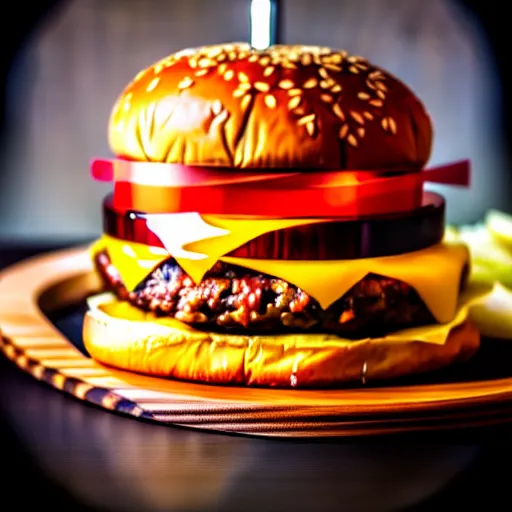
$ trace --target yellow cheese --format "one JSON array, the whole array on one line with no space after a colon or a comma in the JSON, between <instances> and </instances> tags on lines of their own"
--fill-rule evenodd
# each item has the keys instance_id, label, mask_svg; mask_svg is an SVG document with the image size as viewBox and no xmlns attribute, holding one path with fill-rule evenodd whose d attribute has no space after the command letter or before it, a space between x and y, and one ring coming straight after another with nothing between
<instances>
[{"instance_id":1,"label":"yellow cheese","mask_svg":"<svg viewBox=\"0 0 512 512\"><path fill-rule=\"evenodd\" d=\"M234 217L230 218L194 213L183 213L179 214L162 214L146 216L147 227L159 238L165 248L149 247L143 244L127 243L108 236L104 237L109 247L109 251L112 262L117 269L128 266L129 272L121 272L127 289L132 290L157 266L171 254L194 282L199 283L207 271L224 255L252 240L266 233L291 227L322 222L329 222L330 219L321 218L313 219L275 219ZM98 250L93 246L93 251Z\"/></svg>"},{"instance_id":2,"label":"yellow cheese","mask_svg":"<svg viewBox=\"0 0 512 512\"><path fill-rule=\"evenodd\" d=\"M425 304L439 323L450 322L455 317L458 301L460 276L464 266L469 260L468 250L464 244L444 242L420 251L387 257L329 261L297 261L249 259L220 256L219 260L235 264L283 279L304 290L318 301L322 307L326 308L345 293L356 283L369 273L379 274L405 282L415 289ZM95 251L102 247L106 248L113 264L117 268L126 287L131 290L145 278L149 273L170 255L163 249L120 240L105 235L91 250ZM194 280L198 283L205 273L190 272L197 261L180 258L176 258L179 264L189 275L195 274Z\"/></svg>"},{"instance_id":3,"label":"yellow cheese","mask_svg":"<svg viewBox=\"0 0 512 512\"><path fill-rule=\"evenodd\" d=\"M442 323L450 321L454 317L457 306L460 279L463 267L468 260L468 251L464 245L443 243L418 251L394 256L348 260L306 261L263 260L227 257L220 258L222 261L246 267L267 274L276 276L302 289L315 298L324 309L335 301L369 273L377 274L403 281L415 289L438 322Z\"/></svg>"},{"instance_id":4,"label":"yellow cheese","mask_svg":"<svg viewBox=\"0 0 512 512\"><path fill-rule=\"evenodd\" d=\"M160 240L169 253L179 262L181 266L194 282L199 283L205 274L221 257L248 242L266 233L296 226L330 221L327 219L273 219L251 218L230 218L219 216L206 215L190 212L191 213L148 215L146 219L147 226Z\"/></svg>"},{"instance_id":5,"label":"yellow cheese","mask_svg":"<svg viewBox=\"0 0 512 512\"><path fill-rule=\"evenodd\" d=\"M107 235L103 235L99 240L92 244L89 251L92 255L104 249L108 252L111 262L118 271L127 289L131 291L145 278L162 262L169 258L169 253L164 249L160 247L153 247L138 243L123 241Z\"/></svg>"}]
</instances>

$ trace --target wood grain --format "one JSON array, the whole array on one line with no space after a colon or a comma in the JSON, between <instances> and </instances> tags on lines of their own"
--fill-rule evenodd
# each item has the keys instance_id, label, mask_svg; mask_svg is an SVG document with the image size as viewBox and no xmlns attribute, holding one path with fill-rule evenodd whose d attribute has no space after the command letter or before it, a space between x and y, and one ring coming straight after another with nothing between
<instances>
[{"instance_id":1,"label":"wood grain","mask_svg":"<svg viewBox=\"0 0 512 512\"><path fill-rule=\"evenodd\" d=\"M74 396L108 410L163 423L219 431L256 435L287 437L340 436L369 435L447 429L512 422L512 377L483 381L336 390L281 390L217 386L183 382L135 374L107 367L86 356L52 325L44 313L76 303L99 288L86 247L79 247L33 258L9 267L0 274L0 347L6 356L37 379Z\"/></svg>"}]
</instances>

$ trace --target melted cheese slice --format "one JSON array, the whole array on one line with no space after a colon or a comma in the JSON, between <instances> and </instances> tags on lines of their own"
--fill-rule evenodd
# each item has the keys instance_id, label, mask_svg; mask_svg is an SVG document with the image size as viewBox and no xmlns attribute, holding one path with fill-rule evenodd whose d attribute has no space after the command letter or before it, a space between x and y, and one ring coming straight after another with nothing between
<instances>
[{"instance_id":1,"label":"melted cheese slice","mask_svg":"<svg viewBox=\"0 0 512 512\"><path fill-rule=\"evenodd\" d=\"M175 258L186 273L197 283L201 281L205 273L224 255L252 240L266 233L291 227L322 222L328 222L332 219L278 219L235 217L230 218L194 213L182 213L180 214L154 214L146 216L147 227L159 238L165 248L147 246L143 244L125 242L106 235L105 234L99 243L102 247L107 246L113 264L120 271L127 289L131 291L157 266L171 255ZM98 245L92 248L93 253L98 250ZM129 271L120 270L128 265Z\"/></svg>"},{"instance_id":2,"label":"melted cheese slice","mask_svg":"<svg viewBox=\"0 0 512 512\"><path fill-rule=\"evenodd\" d=\"M324 309L330 305L344 294L356 283L369 273L377 274L402 281L414 288L438 322L442 324L452 321L456 314L458 304L460 279L463 268L469 261L469 254L465 244L444 242L435 246L419 251L394 256L348 260L322 261L295 261L250 259L219 256L219 260L278 277L291 283L305 291L317 300ZM126 287L131 291L155 268L171 255L165 249L147 246L143 244L124 241L105 235L90 249L95 252L102 248L106 248ZM175 259L196 283L203 277L205 271L197 264L203 260L192 260L184 258Z\"/></svg>"},{"instance_id":3,"label":"melted cheese slice","mask_svg":"<svg viewBox=\"0 0 512 512\"><path fill-rule=\"evenodd\" d=\"M264 260L227 257L220 258L223 261L238 265L278 277L302 289L315 298L324 310L369 273L376 274L402 281L413 287L439 323L449 322L455 315L458 300L460 279L463 267L469 258L467 248L461 244L439 244L423 250L394 256L348 260L306 261Z\"/></svg>"},{"instance_id":4,"label":"melted cheese slice","mask_svg":"<svg viewBox=\"0 0 512 512\"><path fill-rule=\"evenodd\" d=\"M169 253L177 260L188 275L197 283L201 281L205 274L221 257L248 242L266 233L296 226L330 221L326 219L272 219L250 218L230 218L194 213L183 213L179 214L168 214L150 215L146 217L147 226L160 240Z\"/></svg>"},{"instance_id":5,"label":"melted cheese slice","mask_svg":"<svg viewBox=\"0 0 512 512\"><path fill-rule=\"evenodd\" d=\"M90 249L91 256L103 250L107 250L111 261L114 266L118 271L127 289L131 291L161 263L170 257L166 249L159 247L153 247L117 239L104 234L100 239L93 243Z\"/></svg>"}]
</instances>

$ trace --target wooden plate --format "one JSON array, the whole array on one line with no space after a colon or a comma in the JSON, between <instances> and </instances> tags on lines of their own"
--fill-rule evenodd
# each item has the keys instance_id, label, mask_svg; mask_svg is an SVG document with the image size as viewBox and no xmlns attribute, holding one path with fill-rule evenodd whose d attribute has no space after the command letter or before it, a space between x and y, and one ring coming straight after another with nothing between
<instances>
[{"instance_id":1,"label":"wooden plate","mask_svg":"<svg viewBox=\"0 0 512 512\"><path fill-rule=\"evenodd\" d=\"M414 380L396 382L393 386L368 387L334 390L282 390L229 387L190 383L146 376L118 370L99 364L87 355L80 340L71 340L48 319L54 311L79 304L86 296L100 289L86 248L81 247L36 257L9 267L0 274L0 327L2 334L0 347L6 356L31 375L82 400L88 401L108 410L163 423L227 432L288 437L363 435L473 427L508 422L512 422L512 364L503 365L504 353L512 355L512 346L503 343L493 356L492 344L483 349L485 360L477 354L466 371L452 369L447 373L436 373ZM493 376L487 375L495 362L502 369ZM470 377L473 371L480 366L479 377Z\"/></svg>"}]
</instances>

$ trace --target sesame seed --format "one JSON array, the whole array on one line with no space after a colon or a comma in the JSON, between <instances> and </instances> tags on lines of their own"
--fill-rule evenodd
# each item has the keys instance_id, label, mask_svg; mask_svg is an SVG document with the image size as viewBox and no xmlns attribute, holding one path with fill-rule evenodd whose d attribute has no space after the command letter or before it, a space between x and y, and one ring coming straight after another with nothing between
<instances>
[{"instance_id":1,"label":"sesame seed","mask_svg":"<svg viewBox=\"0 0 512 512\"><path fill-rule=\"evenodd\" d=\"M369 78L373 80L378 79L383 79L381 78L382 72L379 70L375 70L371 72L370 71L369 76L368 74Z\"/></svg>"},{"instance_id":2,"label":"sesame seed","mask_svg":"<svg viewBox=\"0 0 512 512\"><path fill-rule=\"evenodd\" d=\"M352 146L357 148L358 142L356 138L353 134L348 134L347 138L347 142Z\"/></svg>"},{"instance_id":3,"label":"sesame seed","mask_svg":"<svg viewBox=\"0 0 512 512\"><path fill-rule=\"evenodd\" d=\"M251 95L249 94L245 94L242 99L240 104L242 109L245 110L249 105L251 101Z\"/></svg>"},{"instance_id":4,"label":"sesame seed","mask_svg":"<svg viewBox=\"0 0 512 512\"><path fill-rule=\"evenodd\" d=\"M288 95L291 96L301 95L303 92L303 90L298 88L288 89Z\"/></svg>"},{"instance_id":5,"label":"sesame seed","mask_svg":"<svg viewBox=\"0 0 512 512\"><path fill-rule=\"evenodd\" d=\"M215 63L211 59L204 57L198 60L198 66L202 68L209 67L213 66Z\"/></svg>"},{"instance_id":6,"label":"sesame seed","mask_svg":"<svg viewBox=\"0 0 512 512\"><path fill-rule=\"evenodd\" d=\"M224 74L226 71L228 67L228 64L226 63L221 63L218 67L218 73L220 74Z\"/></svg>"},{"instance_id":7,"label":"sesame seed","mask_svg":"<svg viewBox=\"0 0 512 512\"><path fill-rule=\"evenodd\" d=\"M363 138L365 134L365 128L361 127L360 126L357 130L357 132L360 138Z\"/></svg>"},{"instance_id":8,"label":"sesame seed","mask_svg":"<svg viewBox=\"0 0 512 512\"><path fill-rule=\"evenodd\" d=\"M279 82L279 87L283 89L289 89L293 88L295 84L294 83L293 81L288 79L284 79Z\"/></svg>"},{"instance_id":9,"label":"sesame seed","mask_svg":"<svg viewBox=\"0 0 512 512\"><path fill-rule=\"evenodd\" d=\"M358 98L362 100L368 100L370 99L370 95L367 93L363 92L359 92L357 95Z\"/></svg>"},{"instance_id":10,"label":"sesame seed","mask_svg":"<svg viewBox=\"0 0 512 512\"><path fill-rule=\"evenodd\" d=\"M227 70L224 74L224 79L227 81L231 80L234 76L234 71L232 70Z\"/></svg>"},{"instance_id":11,"label":"sesame seed","mask_svg":"<svg viewBox=\"0 0 512 512\"><path fill-rule=\"evenodd\" d=\"M337 93L341 92L342 88L341 85L337 84L331 88L331 92L333 93Z\"/></svg>"},{"instance_id":12,"label":"sesame seed","mask_svg":"<svg viewBox=\"0 0 512 512\"><path fill-rule=\"evenodd\" d=\"M249 77L245 73L241 72L238 73L238 78L240 81L241 82L247 82L249 81Z\"/></svg>"},{"instance_id":13,"label":"sesame seed","mask_svg":"<svg viewBox=\"0 0 512 512\"><path fill-rule=\"evenodd\" d=\"M207 74L209 70L207 69L201 69L197 71L193 74L197 77L200 77L205 75Z\"/></svg>"},{"instance_id":14,"label":"sesame seed","mask_svg":"<svg viewBox=\"0 0 512 512\"><path fill-rule=\"evenodd\" d=\"M385 93L381 90L377 90L376 92L377 96L383 100L387 97L386 96Z\"/></svg>"},{"instance_id":15,"label":"sesame seed","mask_svg":"<svg viewBox=\"0 0 512 512\"><path fill-rule=\"evenodd\" d=\"M387 92L388 89L386 85L382 82L375 82L375 86L378 87L376 88L382 91Z\"/></svg>"},{"instance_id":16,"label":"sesame seed","mask_svg":"<svg viewBox=\"0 0 512 512\"><path fill-rule=\"evenodd\" d=\"M372 99L374 100L370 100L369 103L370 104L373 106L378 107L382 107L383 105L383 104L382 100L378 99Z\"/></svg>"},{"instance_id":17,"label":"sesame seed","mask_svg":"<svg viewBox=\"0 0 512 512\"><path fill-rule=\"evenodd\" d=\"M284 61L280 64L285 68L292 69L296 69L297 67L296 65L291 62L287 61Z\"/></svg>"},{"instance_id":18,"label":"sesame seed","mask_svg":"<svg viewBox=\"0 0 512 512\"><path fill-rule=\"evenodd\" d=\"M382 117L381 124L382 128L387 131L389 127L389 124L388 119L389 118L385 117L383 119Z\"/></svg>"},{"instance_id":19,"label":"sesame seed","mask_svg":"<svg viewBox=\"0 0 512 512\"><path fill-rule=\"evenodd\" d=\"M320 82L320 87L327 89L330 89L336 85L336 81L331 78L327 78L329 79Z\"/></svg>"},{"instance_id":20,"label":"sesame seed","mask_svg":"<svg viewBox=\"0 0 512 512\"><path fill-rule=\"evenodd\" d=\"M194 81L189 77L186 77L182 79L178 85L178 88L181 89L185 89L193 85Z\"/></svg>"},{"instance_id":21,"label":"sesame seed","mask_svg":"<svg viewBox=\"0 0 512 512\"><path fill-rule=\"evenodd\" d=\"M218 115L221 113L222 109L222 103L219 101L221 100L216 100L212 103L211 108L212 112L216 115Z\"/></svg>"},{"instance_id":22,"label":"sesame seed","mask_svg":"<svg viewBox=\"0 0 512 512\"><path fill-rule=\"evenodd\" d=\"M342 125L339 131L338 136L340 139L344 139L348 133L349 128L348 124L343 124L345 125Z\"/></svg>"},{"instance_id":23,"label":"sesame seed","mask_svg":"<svg viewBox=\"0 0 512 512\"><path fill-rule=\"evenodd\" d=\"M250 54L246 51L240 51L238 54L238 59L241 60L245 59Z\"/></svg>"},{"instance_id":24,"label":"sesame seed","mask_svg":"<svg viewBox=\"0 0 512 512\"><path fill-rule=\"evenodd\" d=\"M276 99L272 94L268 94L264 96L264 101L267 107L271 108L275 108L277 104Z\"/></svg>"},{"instance_id":25,"label":"sesame seed","mask_svg":"<svg viewBox=\"0 0 512 512\"><path fill-rule=\"evenodd\" d=\"M288 108L291 110L295 109L300 103L302 101L302 97L300 96L294 96L289 100L288 104Z\"/></svg>"},{"instance_id":26,"label":"sesame seed","mask_svg":"<svg viewBox=\"0 0 512 512\"><path fill-rule=\"evenodd\" d=\"M257 90L263 92L267 92L270 90L270 86L268 83L264 82L255 82L254 87Z\"/></svg>"},{"instance_id":27,"label":"sesame seed","mask_svg":"<svg viewBox=\"0 0 512 512\"><path fill-rule=\"evenodd\" d=\"M234 98L238 98L246 94L246 90L238 88L233 92L233 96Z\"/></svg>"},{"instance_id":28,"label":"sesame seed","mask_svg":"<svg viewBox=\"0 0 512 512\"><path fill-rule=\"evenodd\" d=\"M333 55L332 53L331 59L334 64L341 64L341 63L343 60L343 56L339 53L334 53Z\"/></svg>"},{"instance_id":29,"label":"sesame seed","mask_svg":"<svg viewBox=\"0 0 512 512\"><path fill-rule=\"evenodd\" d=\"M205 54L210 58L215 58L223 51L221 47L216 47L211 49Z\"/></svg>"},{"instance_id":30,"label":"sesame seed","mask_svg":"<svg viewBox=\"0 0 512 512\"><path fill-rule=\"evenodd\" d=\"M147 92L150 92L154 90L158 84L161 78L157 77L153 79L152 79L150 83L148 85L146 89Z\"/></svg>"},{"instance_id":31,"label":"sesame seed","mask_svg":"<svg viewBox=\"0 0 512 512\"><path fill-rule=\"evenodd\" d=\"M154 73L155 75L160 73L164 67L164 64L162 63L158 63L154 68Z\"/></svg>"},{"instance_id":32,"label":"sesame seed","mask_svg":"<svg viewBox=\"0 0 512 512\"><path fill-rule=\"evenodd\" d=\"M252 63L258 61L259 57L257 54L253 54L249 57L248 61Z\"/></svg>"},{"instance_id":33,"label":"sesame seed","mask_svg":"<svg viewBox=\"0 0 512 512\"><path fill-rule=\"evenodd\" d=\"M227 53L227 58L232 61L236 60L237 56L237 52L235 51L231 51Z\"/></svg>"},{"instance_id":34,"label":"sesame seed","mask_svg":"<svg viewBox=\"0 0 512 512\"><path fill-rule=\"evenodd\" d=\"M265 66L267 66L270 62L271 60L269 56L264 56L259 59L259 61L260 65Z\"/></svg>"},{"instance_id":35,"label":"sesame seed","mask_svg":"<svg viewBox=\"0 0 512 512\"><path fill-rule=\"evenodd\" d=\"M371 80L366 80L366 83L367 87L373 90L377 89L376 88L374 84Z\"/></svg>"},{"instance_id":36,"label":"sesame seed","mask_svg":"<svg viewBox=\"0 0 512 512\"><path fill-rule=\"evenodd\" d=\"M270 66L264 69L263 75L266 77L268 77L274 72L275 68L274 66Z\"/></svg>"},{"instance_id":37,"label":"sesame seed","mask_svg":"<svg viewBox=\"0 0 512 512\"><path fill-rule=\"evenodd\" d=\"M304 125L313 121L314 121L316 114L312 113L301 118L297 121L297 123L299 126Z\"/></svg>"},{"instance_id":38,"label":"sesame seed","mask_svg":"<svg viewBox=\"0 0 512 512\"><path fill-rule=\"evenodd\" d=\"M312 58L310 54L305 54L301 56L301 62L303 66L306 66L311 65L312 61Z\"/></svg>"},{"instance_id":39,"label":"sesame seed","mask_svg":"<svg viewBox=\"0 0 512 512\"><path fill-rule=\"evenodd\" d=\"M250 90L252 87L250 83L246 82L241 82L238 86L239 89L246 91Z\"/></svg>"},{"instance_id":40,"label":"sesame seed","mask_svg":"<svg viewBox=\"0 0 512 512\"><path fill-rule=\"evenodd\" d=\"M227 59L227 55L225 53L221 53L217 58L217 62L222 62L226 60Z\"/></svg>"},{"instance_id":41,"label":"sesame seed","mask_svg":"<svg viewBox=\"0 0 512 512\"><path fill-rule=\"evenodd\" d=\"M364 118L358 112L354 111L350 111L350 114L353 119L360 124L364 124Z\"/></svg>"},{"instance_id":42,"label":"sesame seed","mask_svg":"<svg viewBox=\"0 0 512 512\"><path fill-rule=\"evenodd\" d=\"M335 104L334 104L332 108L333 112L337 117L343 121L345 120L345 116L339 104L337 103Z\"/></svg>"},{"instance_id":43,"label":"sesame seed","mask_svg":"<svg viewBox=\"0 0 512 512\"><path fill-rule=\"evenodd\" d=\"M326 103L332 103L333 101L333 97L327 94L321 94L320 97L321 100Z\"/></svg>"},{"instance_id":44,"label":"sesame seed","mask_svg":"<svg viewBox=\"0 0 512 512\"><path fill-rule=\"evenodd\" d=\"M328 73L326 69L322 67L320 68L319 68L318 72L321 77L326 80L330 78Z\"/></svg>"},{"instance_id":45,"label":"sesame seed","mask_svg":"<svg viewBox=\"0 0 512 512\"><path fill-rule=\"evenodd\" d=\"M392 133L395 134L397 133L397 126L395 121L392 117L388 117L389 128Z\"/></svg>"},{"instance_id":46,"label":"sesame seed","mask_svg":"<svg viewBox=\"0 0 512 512\"><path fill-rule=\"evenodd\" d=\"M306 124L306 129L308 133L310 136L314 136L315 132L315 123L313 122L309 122L307 123Z\"/></svg>"},{"instance_id":47,"label":"sesame seed","mask_svg":"<svg viewBox=\"0 0 512 512\"><path fill-rule=\"evenodd\" d=\"M306 89L311 89L317 86L318 84L318 80L315 78L309 78L303 85L303 87Z\"/></svg>"},{"instance_id":48,"label":"sesame seed","mask_svg":"<svg viewBox=\"0 0 512 512\"><path fill-rule=\"evenodd\" d=\"M374 117L371 113L367 111L363 111L363 116L370 120L373 120L374 118Z\"/></svg>"},{"instance_id":49,"label":"sesame seed","mask_svg":"<svg viewBox=\"0 0 512 512\"><path fill-rule=\"evenodd\" d=\"M366 70L368 69L368 65L364 64L360 62L358 62L357 64L356 62L356 67L362 70Z\"/></svg>"},{"instance_id":50,"label":"sesame seed","mask_svg":"<svg viewBox=\"0 0 512 512\"><path fill-rule=\"evenodd\" d=\"M359 70L356 66L352 65L353 66L349 66L349 68L348 68L351 73L355 74L359 74Z\"/></svg>"},{"instance_id":51,"label":"sesame seed","mask_svg":"<svg viewBox=\"0 0 512 512\"><path fill-rule=\"evenodd\" d=\"M326 68L333 71L340 72L342 71L342 68L333 64L327 63L323 65L326 67L324 68Z\"/></svg>"}]
</instances>

